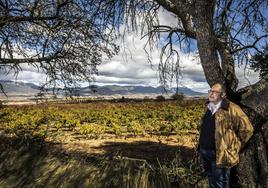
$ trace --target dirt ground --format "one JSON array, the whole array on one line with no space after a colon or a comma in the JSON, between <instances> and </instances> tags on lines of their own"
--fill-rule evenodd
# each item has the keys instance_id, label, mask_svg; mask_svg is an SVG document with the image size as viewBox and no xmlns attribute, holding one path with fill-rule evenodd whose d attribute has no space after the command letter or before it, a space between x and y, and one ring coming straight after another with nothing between
<instances>
[{"instance_id":1,"label":"dirt ground","mask_svg":"<svg viewBox=\"0 0 268 188\"><path fill-rule=\"evenodd\" d=\"M198 137L198 133L181 133L180 135L162 136L136 136L138 137L131 136L127 136L119 138L113 135L103 135L102 137L93 139L93 138L88 139L88 138L70 135L67 131L65 133L59 136L52 138L48 138L47 142L52 144L58 151L59 149L68 153L81 153L89 155L106 156L121 156L125 157L145 160L150 161L154 161L158 160L163 161L169 160L179 156L187 158L187 160L193 156L195 149Z\"/></svg>"}]
</instances>

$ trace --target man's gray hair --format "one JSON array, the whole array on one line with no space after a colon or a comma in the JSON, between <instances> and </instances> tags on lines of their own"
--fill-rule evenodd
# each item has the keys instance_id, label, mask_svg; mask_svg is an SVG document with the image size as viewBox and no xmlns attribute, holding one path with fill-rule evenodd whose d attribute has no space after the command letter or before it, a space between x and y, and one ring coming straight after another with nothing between
<instances>
[{"instance_id":1,"label":"man's gray hair","mask_svg":"<svg viewBox=\"0 0 268 188\"><path fill-rule=\"evenodd\" d=\"M220 83L215 83L214 85L213 83L213 87L215 85L220 85L221 86L221 90L222 94L221 93L222 97L225 97L226 95L226 88L224 84Z\"/></svg>"}]
</instances>

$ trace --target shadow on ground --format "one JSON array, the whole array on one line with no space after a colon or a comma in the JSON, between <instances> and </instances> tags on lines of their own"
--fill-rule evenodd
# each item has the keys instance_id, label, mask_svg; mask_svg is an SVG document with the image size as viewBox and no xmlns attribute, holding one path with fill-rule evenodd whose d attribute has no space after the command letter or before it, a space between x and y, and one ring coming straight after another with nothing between
<instances>
[{"instance_id":1,"label":"shadow on ground","mask_svg":"<svg viewBox=\"0 0 268 188\"><path fill-rule=\"evenodd\" d=\"M109 156L113 156L118 155L127 157L132 158L144 159L145 160L151 164L154 164L159 162L162 163L167 163L171 161L176 157L179 158L182 163L187 163L194 155L194 150L190 148L181 146L173 146L157 142L147 141L136 141L131 143L123 142L105 142L102 146L94 147L94 149L100 149L105 151L105 155Z\"/></svg>"},{"instance_id":2,"label":"shadow on ground","mask_svg":"<svg viewBox=\"0 0 268 188\"><path fill-rule=\"evenodd\" d=\"M203 187L204 182L200 173L200 165L192 160L194 152L193 150L185 147L169 146L164 144L152 142L116 143L108 142L99 148L105 150L105 155L93 155L79 151L67 151L61 148L58 144L39 141L32 139L11 138L1 135L0 140L0 187L14 188L43 187L73 187L77 188L81 187L96 188L112 188L116 187L125 188L144 188L195 187Z\"/></svg>"}]
</instances>

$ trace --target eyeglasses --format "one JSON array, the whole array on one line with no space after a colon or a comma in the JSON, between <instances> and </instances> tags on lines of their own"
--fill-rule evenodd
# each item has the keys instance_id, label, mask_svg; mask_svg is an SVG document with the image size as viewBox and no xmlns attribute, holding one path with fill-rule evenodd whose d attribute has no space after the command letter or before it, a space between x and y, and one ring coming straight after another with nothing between
<instances>
[{"instance_id":1,"label":"eyeglasses","mask_svg":"<svg viewBox=\"0 0 268 188\"><path fill-rule=\"evenodd\" d=\"M216 94L214 93L219 94L223 92L213 90L209 89L211 90L208 90L208 93Z\"/></svg>"}]
</instances>

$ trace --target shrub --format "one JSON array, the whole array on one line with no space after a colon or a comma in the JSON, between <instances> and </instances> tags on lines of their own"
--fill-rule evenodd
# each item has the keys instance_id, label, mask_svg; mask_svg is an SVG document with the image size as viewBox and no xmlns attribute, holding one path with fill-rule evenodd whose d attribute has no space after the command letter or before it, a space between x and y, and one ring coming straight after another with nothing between
<instances>
[{"instance_id":1,"label":"shrub","mask_svg":"<svg viewBox=\"0 0 268 188\"><path fill-rule=\"evenodd\" d=\"M165 101L165 97L162 95L156 97L156 101Z\"/></svg>"},{"instance_id":2,"label":"shrub","mask_svg":"<svg viewBox=\"0 0 268 188\"><path fill-rule=\"evenodd\" d=\"M143 101L150 101L151 100L149 96L144 96Z\"/></svg>"},{"instance_id":3,"label":"shrub","mask_svg":"<svg viewBox=\"0 0 268 188\"><path fill-rule=\"evenodd\" d=\"M183 93L176 93L172 95L171 98L175 100L179 100L179 101L183 100L185 96L184 95Z\"/></svg>"}]
</instances>

